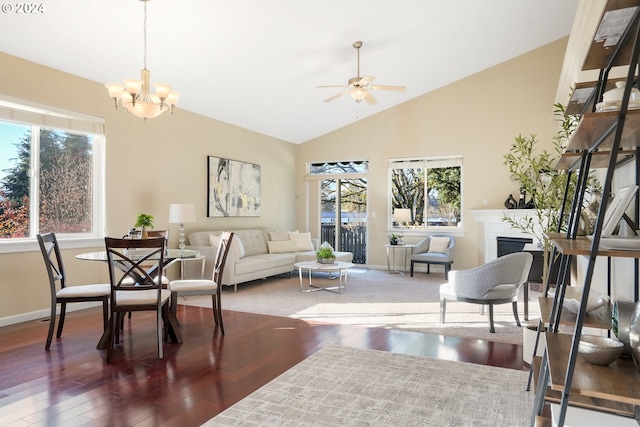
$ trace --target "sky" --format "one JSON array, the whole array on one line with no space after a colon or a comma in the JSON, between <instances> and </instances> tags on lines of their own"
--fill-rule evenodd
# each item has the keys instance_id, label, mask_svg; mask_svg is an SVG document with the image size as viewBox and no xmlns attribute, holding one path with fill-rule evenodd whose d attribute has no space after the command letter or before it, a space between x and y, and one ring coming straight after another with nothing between
<instances>
[{"instance_id":1,"label":"sky","mask_svg":"<svg viewBox=\"0 0 640 427\"><path fill-rule=\"evenodd\" d=\"M0 121L0 180L7 174L3 171L13 166L13 161L10 159L16 159L16 154L15 145L30 127L30 126L21 125Z\"/></svg>"}]
</instances>

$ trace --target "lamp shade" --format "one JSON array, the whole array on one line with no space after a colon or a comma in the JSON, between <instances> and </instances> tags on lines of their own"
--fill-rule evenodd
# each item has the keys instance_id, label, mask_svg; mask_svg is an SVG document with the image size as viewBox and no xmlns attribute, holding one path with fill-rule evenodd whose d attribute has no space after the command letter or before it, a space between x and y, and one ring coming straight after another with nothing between
<instances>
[{"instance_id":1,"label":"lamp shade","mask_svg":"<svg viewBox=\"0 0 640 427\"><path fill-rule=\"evenodd\" d=\"M195 222L195 212L193 204L170 204L169 212L169 216L168 223L186 223Z\"/></svg>"},{"instance_id":2,"label":"lamp shade","mask_svg":"<svg viewBox=\"0 0 640 427\"><path fill-rule=\"evenodd\" d=\"M411 211L410 209L406 209L396 208L394 211L394 219L398 224L411 222Z\"/></svg>"}]
</instances>

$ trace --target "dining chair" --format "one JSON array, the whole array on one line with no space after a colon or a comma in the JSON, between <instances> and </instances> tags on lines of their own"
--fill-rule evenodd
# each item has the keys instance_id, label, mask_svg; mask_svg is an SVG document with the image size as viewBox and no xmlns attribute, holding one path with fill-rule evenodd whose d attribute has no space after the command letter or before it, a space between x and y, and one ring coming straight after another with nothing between
<instances>
[{"instance_id":1,"label":"dining chair","mask_svg":"<svg viewBox=\"0 0 640 427\"><path fill-rule=\"evenodd\" d=\"M225 333L224 329L221 306L221 292L222 284L221 282L226 261L231 245L234 233L225 231L220 235L220 239L216 254L213 270L213 275L211 280L203 279L197 280L175 280L171 281L168 288L171 292L171 309L175 316L177 308L177 301L179 296L211 295L215 325L220 328L221 334Z\"/></svg>"},{"instance_id":2,"label":"dining chair","mask_svg":"<svg viewBox=\"0 0 640 427\"><path fill-rule=\"evenodd\" d=\"M108 305L111 292L109 284L94 284L71 286L67 286L67 278L58 242L55 233L49 233L37 234L37 238L45 263L50 286L51 310L48 334L44 350L50 350L56 318L57 305L60 304L60 312L56 337L61 338L65 319L67 303L82 302L102 302L103 310L103 328L107 330L109 309Z\"/></svg>"},{"instance_id":3,"label":"dining chair","mask_svg":"<svg viewBox=\"0 0 640 427\"><path fill-rule=\"evenodd\" d=\"M168 331L169 305L171 295L170 291L164 289L159 278L163 276L165 249L166 240L161 238L143 239L121 239L105 237L105 241L111 286L110 323L109 328L110 334L108 346L107 362L112 362L114 345L119 343L121 324L125 313L135 311L156 311L158 354L158 358L163 358L163 330Z\"/></svg>"}]
</instances>

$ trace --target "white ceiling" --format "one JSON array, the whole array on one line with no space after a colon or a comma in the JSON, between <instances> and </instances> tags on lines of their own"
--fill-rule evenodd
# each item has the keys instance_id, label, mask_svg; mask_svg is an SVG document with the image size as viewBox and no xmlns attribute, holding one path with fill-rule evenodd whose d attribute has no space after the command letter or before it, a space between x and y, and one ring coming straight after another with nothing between
<instances>
[{"instance_id":1,"label":"white ceiling","mask_svg":"<svg viewBox=\"0 0 640 427\"><path fill-rule=\"evenodd\" d=\"M152 83L167 83L182 94L178 107L293 143L299 144L404 102L558 39L569 34L579 0L191 0L153 0L148 3L148 48L147 63ZM0 51L102 83L117 82L127 78L138 78L143 64L143 3L137 0L57 0L37 2L45 5L45 12L38 14L0 13ZM329 103L322 101L340 90L316 89L318 85L343 84L356 75L356 50L351 46L355 40L362 40L360 75L376 76L375 84L407 86L406 92L375 91L377 105L357 104L347 95ZM110 102L105 88L105 103Z\"/></svg>"}]
</instances>

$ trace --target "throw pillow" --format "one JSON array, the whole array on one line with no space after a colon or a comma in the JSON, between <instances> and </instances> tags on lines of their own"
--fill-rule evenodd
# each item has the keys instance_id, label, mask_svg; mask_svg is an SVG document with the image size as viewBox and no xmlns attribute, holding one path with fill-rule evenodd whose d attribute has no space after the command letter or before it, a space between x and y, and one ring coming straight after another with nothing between
<instances>
[{"instance_id":1,"label":"throw pillow","mask_svg":"<svg viewBox=\"0 0 640 427\"><path fill-rule=\"evenodd\" d=\"M311 236L309 232L306 233L289 233L289 238L290 236L291 241L295 242L295 246L297 247L297 251L314 251L312 240L311 242Z\"/></svg>"},{"instance_id":2,"label":"throw pillow","mask_svg":"<svg viewBox=\"0 0 640 427\"><path fill-rule=\"evenodd\" d=\"M245 251L244 246L242 242L238 236L234 235L232 242L230 251L233 251L238 259L244 258L246 254ZM209 237L210 245L215 249L216 253L220 242L220 235L216 235L210 234L210 239Z\"/></svg>"},{"instance_id":3,"label":"throw pillow","mask_svg":"<svg viewBox=\"0 0 640 427\"><path fill-rule=\"evenodd\" d=\"M291 240L281 240L277 241L267 241L268 249L269 253L292 253L297 251L296 243Z\"/></svg>"},{"instance_id":4,"label":"throw pillow","mask_svg":"<svg viewBox=\"0 0 640 427\"><path fill-rule=\"evenodd\" d=\"M289 232L285 231L273 231L268 233L269 239L271 241L278 241L289 240Z\"/></svg>"},{"instance_id":5,"label":"throw pillow","mask_svg":"<svg viewBox=\"0 0 640 427\"><path fill-rule=\"evenodd\" d=\"M445 253L449 245L450 239L449 237L437 236L432 236L430 239L430 243L428 252L433 253Z\"/></svg>"}]
</instances>

